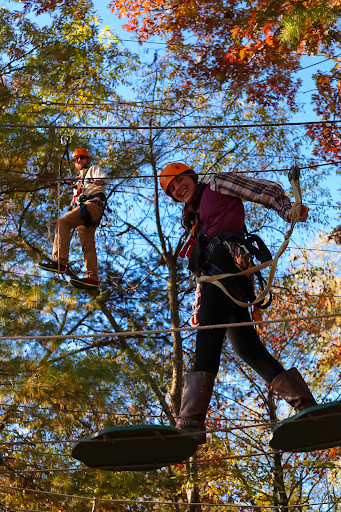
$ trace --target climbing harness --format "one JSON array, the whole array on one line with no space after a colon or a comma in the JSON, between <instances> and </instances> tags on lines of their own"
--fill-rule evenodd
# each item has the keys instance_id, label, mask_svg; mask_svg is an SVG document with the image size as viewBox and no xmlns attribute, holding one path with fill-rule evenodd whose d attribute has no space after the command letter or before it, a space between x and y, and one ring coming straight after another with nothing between
<instances>
[{"instance_id":1,"label":"climbing harness","mask_svg":"<svg viewBox=\"0 0 341 512\"><path fill-rule=\"evenodd\" d=\"M300 176L300 168L294 164L289 171L288 178L293 190L297 204L292 211L290 228L284 236L284 241L273 260L269 251L262 240L256 235L247 235L245 240L241 238L238 242L239 246L245 246L246 250L244 257L245 261L240 261L246 268L237 273L216 273L220 270L211 266L211 270L206 271L207 275L201 275L200 268L202 263L200 259L203 253L202 249L206 250L205 241L201 235L195 241L193 229L189 239L179 254L185 256L191 254L192 266L190 261L189 269L196 275L198 283L211 283L217 286L238 305L242 307L248 307L255 306L263 309L271 304L271 289L278 261L280 257L284 252L287 247L295 225L300 217L301 209L302 194L299 180ZM233 294L232 295L220 281L226 278L233 278L235 286L235 278L242 276L259 275L261 270L270 266L268 278L265 287L263 277L259 280L262 291L253 301L238 300ZM257 265L253 265L247 254L247 252L256 258L261 263ZM265 304L264 301L268 295L270 297ZM237 265L240 269L242 265ZM210 272L217 270L213 274Z\"/></svg>"},{"instance_id":2,"label":"climbing harness","mask_svg":"<svg viewBox=\"0 0 341 512\"><path fill-rule=\"evenodd\" d=\"M92 226L97 228L100 224L106 208L107 204L107 199L104 193L101 192L94 194L88 196L82 193L78 198L78 205L80 208L80 214L84 222L84 226L88 227ZM102 215L97 221L93 221L90 213L85 203L95 198L99 198L103 204L103 210ZM72 207L69 208L72 210ZM82 181L84 182L84 178Z\"/></svg>"},{"instance_id":3,"label":"climbing harness","mask_svg":"<svg viewBox=\"0 0 341 512\"><path fill-rule=\"evenodd\" d=\"M206 250L206 263L203 269L203 275L213 276L222 273L222 270L211 262L210 255L216 245L223 245L226 249L231 260L231 264L235 266L240 272L248 269L254 267L253 258L256 258L260 263L264 263L272 259L271 253L261 238L254 234L248 234L245 227L245 235L238 235L234 233L224 233L213 238L209 243ZM264 303L262 299L257 303L254 287L254 277L258 282L259 288L263 291L265 287L265 281L260 271L257 271L244 277L244 282L236 273L228 279L227 285L229 292L234 299L240 300L248 303L253 302L258 308L263 309L269 307L272 301L272 295L269 291L269 299Z\"/></svg>"},{"instance_id":4,"label":"climbing harness","mask_svg":"<svg viewBox=\"0 0 341 512\"><path fill-rule=\"evenodd\" d=\"M72 203L69 208L69 212L76 206L80 206L80 214L86 227L91 227L89 226L97 227L100 225L102 217L95 222L92 219L90 212L89 212L85 203L94 199L97 198L103 203L103 211L102 216L103 216L107 203L107 199L104 193L101 192L93 194L87 195L82 192L85 185L90 179L85 176L77 178L77 193L74 195ZM68 148L72 137L64 135L61 139L61 143L65 146L65 150L63 156L60 166L59 173L60 178L62 177L61 172L61 165L64 157L67 156L69 164L69 171L73 182L74 180L70 165L71 165L69 155ZM89 156L88 151L83 148L79 148L73 154L73 156L83 154ZM77 198L77 202L74 202L75 198ZM91 166L87 165L88 170Z\"/></svg>"},{"instance_id":5,"label":"climbing harness","mask_svg":"<svg viewBox=\"0 0 341 512\"><path fill-rule=\"evenodd\" d=\"M253 303L256 299L254 285L255 277L258 282L259 288L263 291L265 287L265 281L260 271L257 271L241 278L239 274L242 271L254 266L253 259L255 258L262 263L269 261L272 257L270 251L260 237L254 234L249 234L245 228L245 233L226 232L219 234L212 238L204 234L199 235L190 255L188 268L197 278L198 283L202 275L207 276L215 276L223 274L223 270L215 263L215 259L213 253L217 247L223 247L226 251L224 258L231 270L235 268L235 272L231 273L227 283L218 283L225 289L227 287L232 298L247 303ZM272 301L272 296L269 292L269 299L265 302L261 300L253 305L263 310L270 305Z\"/></svg>"}]
</instances>

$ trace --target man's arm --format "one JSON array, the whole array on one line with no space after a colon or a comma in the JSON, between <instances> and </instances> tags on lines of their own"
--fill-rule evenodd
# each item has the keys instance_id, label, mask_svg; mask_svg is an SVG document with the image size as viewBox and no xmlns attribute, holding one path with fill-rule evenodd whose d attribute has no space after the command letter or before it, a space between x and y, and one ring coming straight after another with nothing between
<instances>
[{"instance_id":1,"label":"man's arm","mask_svg":"<svg viewBox=\"0 0 341 512\"><path fill-rule=\"evenodd\" d=\"M96 164L91 166L88 171L88 175L87 177L91 183L93 183L98 186L106 185L109 181L107 174L100 165Z\"/></svg>"}]
</instances>

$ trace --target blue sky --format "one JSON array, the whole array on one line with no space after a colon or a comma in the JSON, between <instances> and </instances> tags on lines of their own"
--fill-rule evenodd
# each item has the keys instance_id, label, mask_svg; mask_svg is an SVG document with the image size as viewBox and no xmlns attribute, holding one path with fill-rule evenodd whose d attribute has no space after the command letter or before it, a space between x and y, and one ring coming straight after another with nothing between
<instances>
[{"instance_id":1,"label":"blue sky","mask_svg":"<svg viewBox=\"0 0 341 512\"><path fill-rule=\"evenodd\" d=\"M104 26L109 26L113 31L122 41L123 46L134 52L138 53L146 58L146 62L150 62L153 58L155 51L165 49L165 44L160 38L154 37L150 40L142 45L136 42L131 34L121 28L126 22L125 18L119 19L117 15L111 12L107 5L107 2L102 0L94 0L94 5L99 16L102 20ZM297 116L297 121L313 121L318 119L311 107L311 94L315 87L311 76L318 71L327 71L331 66L331 61L326 60L320 56L313 57L304 56L302 59L302 67L305 68L298 72L297 76L303 81L299 96L300 101L304 104L303 108ZM45 14L38 16L32 16L34 22L41 24L47 24L49 21L49 16ZM21 10L22 4L9 0L4 0L2 4L6 7L11 7L16 10Z\"/></svg>"},{"instance_id":2,"label":"blue sky","mask_svg":"<svg viewBox=\"0 0 341 512\"><path fill-rule=\"evenodd\" d=\"M120 28L126 23L126 19L119 19L117 15L111 12L107 6L107 2L102 0L94 0L94 4L98 14L102 20L104 26L109 26L113 31L122 41L122 45L126 47L133 52L139 53L148 64L153 60L155 50L162 52L165 48L165 43L159 38L155 37L141 46L133 38L131 34ZM315 85L312 79L313 74L319 70L326 71L330 69L333 61L325 60L323 56L312 57L304 56L302 59L302 65L303 69L296 74L302 80L302 84L298 97L302 106L298 113L294 116L293 120L298 122L319 120L311 105L311 96L315 89ZM335 202L339 199L339 190L341 186L341 179L333 173L328 179L333 198ZM21 9L22 4L8 0L4 0L3 5L17 10ZM38 17L34 16L34 21L43 25L49 23L48 15L42 15ZM310 158L311 152L309 148L304 153ZM330 211L329 216L334 212ZM127 90L125 93L129 94Z\"/></svg>"}]
</instances>

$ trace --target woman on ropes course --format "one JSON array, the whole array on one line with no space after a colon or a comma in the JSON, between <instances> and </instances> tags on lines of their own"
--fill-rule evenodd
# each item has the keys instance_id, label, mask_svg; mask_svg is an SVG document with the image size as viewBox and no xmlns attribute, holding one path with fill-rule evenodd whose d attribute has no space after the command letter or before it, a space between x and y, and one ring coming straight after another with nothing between
<instances>
[{"instance_id":1,"label":"woman on ropes course","mask_svg":"<svg viewBox=\"0 0 341 512\"><path fill-rule=\"evenodd\" d=\"M218 173L211 180L209 184L199 183L197 174L184 163L171 163L164 168L160 175L160 183L163 191L175 201L184 203L182 218L182 225L187 229L192 229L192 236L196 241L193 247L189 268L198 274L211 275L240 272L244 268L240 261L247 257L243 243L245 214L242 199L261 204L276 211L285 221L290 222L294 207L279 184L266 180L247 177L231 173ZM286 370L265 348L253 326L242 326L227 328L216 328L197 331L195 360L193 371L184 376L184 385L179 416L176 425L180 430L195 433L200 445L206 442L205 419L219 367L221 351L225 337L230 341L236 353L240 357L252 368L283 398L294 408L296 413L317 404L305 382L296 368ZM219 287L209 282L202 282L197 326L250 322L248 308L239 305ZM246 275L222 279L221 283L236 300L249 303L255 300L253 281ZM302 204L299 221L306 221L309 209Z\"/></svg>"},{"instance_id":2,"label":"woman on ropes course","mask_svg":"<svg viewBox=\"0 0 341 512\"><path fill-rule=\"evenodd\" d=\"M86 278L72 278L71 283L77 287L87 289L98 289L98 272L95 239L95 232L100 223L106 204L105 187L108 181L107 175L100 165L90 165L90 154L85 148L79 148L74 151L72 158L74 165L78 172L77 181L73 190L73 197L68 212L58 220L52 221L50 225L57 228L53 248L53 263L39 263L38 267L48 271L65 273L68 263L69 250L72 230L77 228L84 256L86 271Z\"/></svg>"}]
</instances>

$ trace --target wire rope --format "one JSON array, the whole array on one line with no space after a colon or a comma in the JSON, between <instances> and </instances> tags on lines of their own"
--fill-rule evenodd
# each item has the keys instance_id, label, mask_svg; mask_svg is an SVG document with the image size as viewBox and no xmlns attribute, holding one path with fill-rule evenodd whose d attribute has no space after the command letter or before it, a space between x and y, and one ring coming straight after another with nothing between
<instances>
[{"instance_id":1,"label":"wire rope","mask_svg":"<svg viewBox=\"0 0 341 512\"><path fill-rule=\"evenodd\" d=\"M120 125L114 126L110 125L106 126L86 125L79 126L75 125L66 125L58 126L58 129L64 130L68 129L75 130L98 130L102 131L109 130L114 130L125 131L130 130L135 131L144 130L148 131L155 130L215 130L244 128L266 128L300 126L323 125L333 125L341 123L341 120L320 120L318 121L286 122L278 123L250 123L232 124L228 125L224 124L220 125L172 125L156 126L152 125L140 126L135 125L129 126ZM0 123L0 129L43 129L56 128L57 126L53 124L38 124L34 125L22 124L4 124Z\"/></svg>"},{"instance_id":2,"label":"wire rope","mask_svg":"<svg viewBox=\"0 0 341 512\"><path fill-rule=\"evenodd\" d=\"M216 503L194 502L189 502L153 500L129 500L104 498L96 497L97 504L102 503L112 504L135 505L143 506L146 505L160 506L169 505L174 505L188 507L189 505L194 506L204 506L208 508L218 508L222 509L227 508L234 508L242 510L271 510L278 511L280 506L262 504L260 505L240 503L228 503L222 504ZM93 502L94 498L93 496L86 496L64 493L58 493L51 491L47 491L35 489L30 489L22 487L16 487L8 485L0 485L0 489L5 489L8 491L21 492L25 491L26 493L63 498L69 498L75 500ZM303 502L300 504L281 506L281 510L294 510L299 507L318 506L329 504L337 504L341 502L341 497L340 499L331 501L322 501L313 503Z\"/></svg>"},{"instance_id":3,"label":"wire rope","mask_svg":"<svg viewBox=\"0 0 341 512\"><path fill-rule=\"evenodd\" d=\"M250 429L259 428L271 429L275 426L282 423L282 420L272 421L254 422L248 425L241 425L235 424L229 427L219 427L206 429L202 431L197 431L197 433L233 433L233 431L246 431ZM68 440L49 440L6 441L0 441L0 446L16 446L49 445L57 445L75 443L77 442L82 443L82 442L87 443L88 439L72 439ZM114 442L121 441L128 442L131 440L145 440L145 436L139 436L138 434L133 436L129 436L129 438L116 436ZM94 439L92 441L94 445L98 444L98 445L109 442L111 442L104 438ZM178 438L182 436L186 437L189 434L186 432L182 434L168 434L166 439L174 437ZM326 413L319 415L319 418L335 417L335 413ZM301 418L295 419L295 424L304 423L308 420L303 417ZM277 451L275 450L267 453L274 453ZM115 425L118 427L121 425ZM230 457L234 459L234 456Z\"/></svg>"},{"instance_id":4,"label":"wire rope","mask_svg":"<svg viewBox=\"0 0 341 512\"><path fill-rule=\"evenodd\" d=\"M28 470L16 469L12 469L0 470L0 475L10 475L17 474L21 475L30 474L58 473L79 472L92 472L102 468L95 468L79 466L73 466L75 467L47 468L42 469L40 468L36 468ZM318 466L322 463L314 461L307 461L303 464L297 463L289 465L286 463L282 471L291 471L297 469L306 469L310 470L317 466L316 469L322 469ZM236 456L200 458L196 459L196 463L199 465L205 465L215 462L224 462L228 460L240 460L240 456ZM260 466L267 466L266 462L259 461L256 463L246 464L241 467L248 469ZM341 470L340 466L330 467L323 467L323 471L332 470ZM265 455L264 456L272 455L276 452L263 454L264 453L256 454L259 456ZM173 465L182 465L183 461L179 463ZM234 467L229 470L233 472Z\"/></svg>"},{"instance_id":5,"label":"wire rope","mask_svg":"<svg viewBox=\"0 0 341 512\"><path fill-rule=\"evenodd\" d=\"M236 174L254 174L265 173L263 174L272 173L286 173L290 170L290 166L286 168L276 169L265 169L255 170L251 169L245 170L241 169L237 171L230 171ZM123 176L108 178L111 179L126 179L133 180L138 179L142 180L147 179L155 179L155 175L126 175L128 176ZM340 161L330 162L319 164L315 164L304 166L300 166L300 170L310 169L314 169L319 167L323 167L332 165L336 166L341 164L341 159ZM24 179L21 177L16 178L18 179L12 178L0 179L0 183L23 182L37 182L35 177L30 178L28 177ZM210 176L214 176L216 174L216 170L211 172L197 172L196 174L203 177ZM40 181L54 182L59 179L56 177L43 177L39 177ZM67 184L71 184L75 182L76 178L71 179L62 179Z\"/></svg>"}]
</instances>

